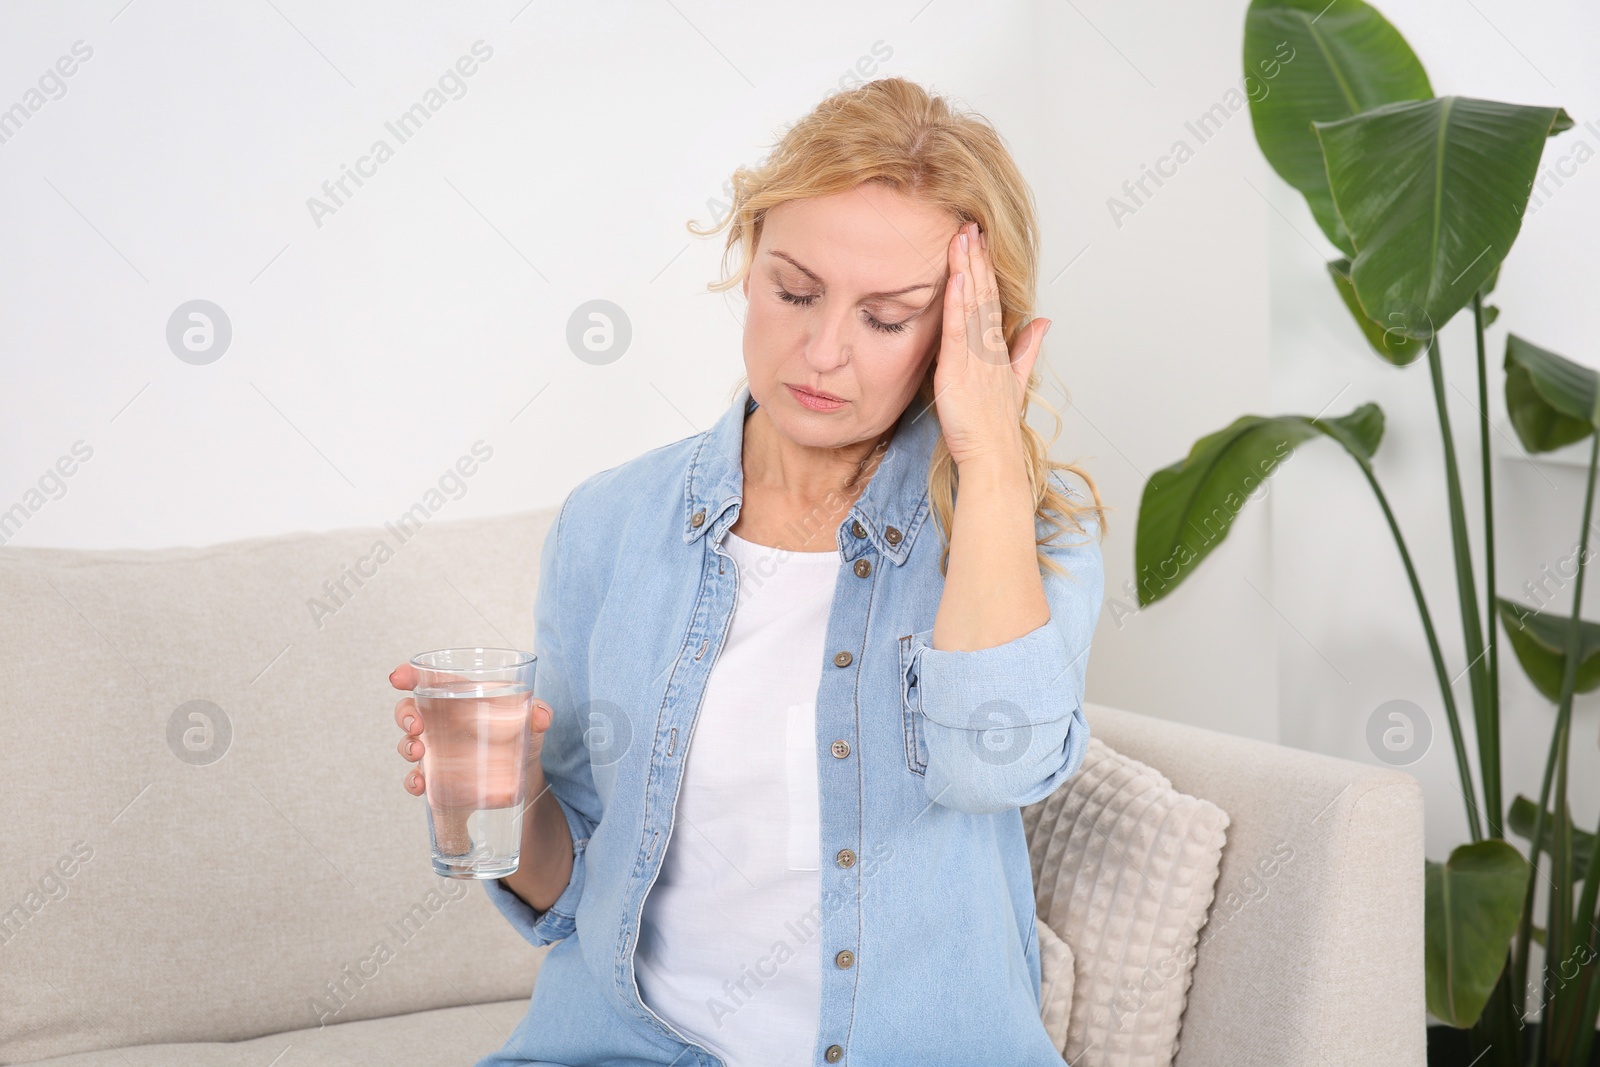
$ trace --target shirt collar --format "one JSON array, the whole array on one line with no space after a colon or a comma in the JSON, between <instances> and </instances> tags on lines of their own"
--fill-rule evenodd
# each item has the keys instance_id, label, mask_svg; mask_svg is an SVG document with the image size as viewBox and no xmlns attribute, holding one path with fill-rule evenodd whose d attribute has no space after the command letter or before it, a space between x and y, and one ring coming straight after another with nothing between
<instances>
[{"instance_id":1,"label":"shirt collar","mask_svg":"<svg viewBox=\"0 0 1600 1067\"><path fill-rule=\"evenodd\" d=\"M914 538L928 516L928 473L933 451L940 434L936 411L914 399L900 418L881 463L842 522L837 538L846 561L865 553L869 545L898 565L908 558ZM737 399L710 429L702 434L691 460L685 484L683 534L686 544L713 530L719 545L725 530L736 522L743 491L742 450L745 418L758 407L746 383ZM853 536L858 522L861 535Z\"/></svg>"}]
</instances>

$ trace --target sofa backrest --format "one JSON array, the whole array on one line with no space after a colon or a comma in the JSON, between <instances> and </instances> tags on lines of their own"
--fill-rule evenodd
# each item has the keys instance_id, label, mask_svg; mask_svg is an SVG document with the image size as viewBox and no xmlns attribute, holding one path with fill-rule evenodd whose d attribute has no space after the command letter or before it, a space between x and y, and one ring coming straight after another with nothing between
<instances>
[{"instance_id":1,"label":"sofa backrest","mask_svg":"<svg viewBox=\"0 0 1600 1067\"><path fill-rule=\"evenodd\" d=\"M482 519L284 535L203 547L119 552L0 547L0 718L4 723L0 813L0 1062L17 1062L130 1044L234 1039L413 1011L529 996L543 954L519 938L475 883L440 878L429 867L424 801L405 792L388 671L414 653L458 644L531 648L539 550L554 510Z\"/></svg>"}]
</instances>

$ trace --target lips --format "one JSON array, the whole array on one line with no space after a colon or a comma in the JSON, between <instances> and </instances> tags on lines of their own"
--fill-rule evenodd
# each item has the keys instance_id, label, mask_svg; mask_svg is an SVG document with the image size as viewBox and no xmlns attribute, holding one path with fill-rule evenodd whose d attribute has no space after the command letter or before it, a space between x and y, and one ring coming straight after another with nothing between
<instances>
[{"instance_id":1,"label":"lips","mask_svg":"<svg viewBox=\"0 0 1600 1067\"><path fill-rule=\"evenodd\" d=\"M840 403L844 402L844 398L813 390L806 387L790 385L795 390L827 401Z\"/></svg>"}]
</instances>

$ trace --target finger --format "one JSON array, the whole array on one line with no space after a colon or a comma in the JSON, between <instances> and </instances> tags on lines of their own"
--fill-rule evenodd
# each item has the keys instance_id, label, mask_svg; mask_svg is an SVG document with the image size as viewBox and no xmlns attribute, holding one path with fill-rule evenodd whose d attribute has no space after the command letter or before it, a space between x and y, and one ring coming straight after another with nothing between
<instances>
[{"instance_id":1,"label":"finger","mask_svg":"<svg viewBox=\"0 0 1600 1067\"><path fill-rule=\"evenodd\" d=\"M958 376L964 368L968 357L966 316L962 295L971 281L964 273L960 259L959 238L958 234L952 236L948 251L948 278L945 288L941 345L938 360L948 374L953 370Z\"/></svg>"},{"instance_id":2,"label":"finger","mask_svg":"<svg viewBox=\"0 0 1600 1067\"><path fill-rule=\"evenodd\" d=\"M963 223L957 237L958 255L962 277L960 294L963 316L964 347L970 359L974 357L988 359L983 353L983 323L980 317L981 308L979 283L980 279L976 270L976 256L977 244L973 223Z\"/></svg>"},{"instance_id":3,"label":"finger","mask_svg":"<svg viewBox=\"0 0 1600 1067\"><path fill-rule=\"evenodd\" d=\"M1019 337L1019 352L1013 364L1019 383L1019 397L1025 398L1029 378L1042 350L1045 336L1051 325L1051 321L1035 319L1025 329L1030 331L1025 338Z\"/></svg>"},{"instance_id":4,"label":"finger","mask_svg":"<svg viewBox=\"0 0 1600 1067\"><path fill-rule=\"evenodd\" d=\"M552 707L543 701L535 699L531 702L530 713L530 728L536 733L541 733L549 728L553 721L554 712Z\"/></svg>"},{"instance_id":5,"label":"finger","mask_svg":"<svg viewBox=\"0 0 1600 1067\"><path fill-rule=\"evenodd\" d=\"M397 744L397 749L403 758L411 762L417 762L423 757L424 747L420 738L410 735L401 738Z\"/></svg>"},{"instance_id":6,"label":"finger","mask_svg":"<svg viewBox=\"0 0 1600 1067\"><path fill-rule=\"evenodd\" d=\"M403 781L403 785L407 792L414 796L422 796L425 791L425 783L419 767L407 773Z\"/></svg>"},{"instance_id":7,"label":"finger","mask_svg":"<svg viewBox=\"0 0 1600 1067\"><path fill-rule=\"evenodd\" d=\"M969 251L975 284L974 297L978 304L980 330L978 335L979 351L986 362L997 365L1006 365L1012 362L1004 334L1003 312L998 286L991 259L978 226L975 222L972 227L973 234L969 239Z\"/></svg>"},{"instance_id":8,"label":"finger","mask_svg":"<svg viewBox=\"0 0 1600 1067\"><path fill-rule=\"evenodd\" d=\"M409 735L419 734L422 730L423 726L421 715L413 697L408 695L397 701L394 710L394 717L397 724Z\"/></svg>"},{"instance_id":9,"label":"finger","mask_svg":"<svg viewBox=\"0 0 1600 1067\"><path fill-rule=\"evenodd\" d=\"M415 667L408 661L403 663L390 673L389 680L394 688L402 690L413 690L416 686L417 671Z\"/></svg>"}]
</instances>

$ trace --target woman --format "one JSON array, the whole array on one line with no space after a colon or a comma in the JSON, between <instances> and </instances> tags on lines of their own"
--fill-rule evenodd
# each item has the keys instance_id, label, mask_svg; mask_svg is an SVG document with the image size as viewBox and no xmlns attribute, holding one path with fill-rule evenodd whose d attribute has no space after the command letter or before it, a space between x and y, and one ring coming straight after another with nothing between
<instances>
[{"instance_id":1,"label":"woman","mask_svg":"<svg viewBox=\"0 0 1600 1067\"><path fill-rule=\"evenodd\" d=\"M737 172L727 249L744 255L737 276L748 303L743 345L748 381L715 427L588 478L567 497L543 547L536 610L536 747L520 870L485 886L497 907L532 945L551 944L525 1019L503 1048L479 1065L542 1064L1061 1064L1039 1016L1040 973L1031 865L1018 808L1046 797L1078 770L1090 734L1082 709L1086 661L1102 598L1101 505L1069 486L1025 417L1046 324L1023 322L1035 288L1037 240L1029 192L996 133L907 81L892 77L829 98L786 134L761 168ZM415 705L397 704L405 759L422 756ZM419 768L405 779L409 793L425 792ZM414 681L404 666L391 677L404 690Z\"/></svg>"}]
</instances>

